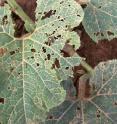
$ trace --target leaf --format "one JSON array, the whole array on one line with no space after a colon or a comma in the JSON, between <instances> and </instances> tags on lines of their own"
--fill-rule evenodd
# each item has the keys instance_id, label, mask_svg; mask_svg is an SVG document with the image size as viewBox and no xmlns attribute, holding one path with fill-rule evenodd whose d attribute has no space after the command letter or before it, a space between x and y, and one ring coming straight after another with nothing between
<instances>
[{"instance_id":1,"label":"leaf","mask_svg":"<svg viewBox=\"0 0 117 124\"><path fill-rule=\"evenodd\" d=\"M75 86L74 88L73 83L71 79L67 79L69 80L64 81L61 83L66 91L67 91L67 96L64 102L58 106L50 110L48 113L46 120L42 122L39 122L39 124L69 124L69 122L73 119L77 112L76 109L77 109L79 105L77 101L76 103L76 99L75 101L71 99L73 99L75 97L76 93Z\"/></svg>"},{"instance_id":2,"label":"leaf","mask_svg":"<svg viewBox=\"0 0 117 124\"><path fill-rule=\"evenodd\" d=\"M48 115L48 117L44 123L41 124L116 124L117 120L117 89L116 81L117 83L117 60L111 60L113 61L103 62L101 63L95 68L94 73L89 82L94 85L95 85L95 89L93 92L92 96L89 98L83 101L83 100L74 100L69 99L65 101L59 106L52 109Z\"/></svg>"},{"instance_id":3,"label":"leaf","mask_svg":"<svg viewBox=\"0 0 117 124\"><path fill-rule=\"evenodd\" d=\"M38 0L37 5L36 16L38 21L36 23L37 26L34 32L28 36L18 39L13 37L13 34L5 30L1 30L0 37L0 46L5 52L0 58L0 98L4 98L4 104L0 104L0 108L2 108L0 115L0 122L3 124L25 124L36 123L40 120L44 120L46 117L46 113L52 108L60 104L64 101L66 95L65 91L61 85L60 82L64 80L70 76L72 76L72 67L79 64L81 59L78 55L76 56L64 58L61 51L69 37L65 37L67 36L73 35L72 28L76 26L82 21L83 17L83 11L79 4L78 4L73 0L56 0L58 1L50 0ZM65 77L61 77L57 70L66 71ZM12 30L12 28L7 25L1 25L2 28L7 27L7 29ZM0 12L4 17L3 9L5 8L0 8ZM9 14L8 8L6 6L7 13L4 14ZM80 40L76 39L79 45ZM55 64L55 61L58 61L58 65ZM46 17L47 14L50 17Z\"/></svg>"},{"instance_id":4,"label":"leaf","mask_svg":"<svg viewBox=\"0 0 117 124\"><path fill-rule=\"evenodd\" d=\"M85 10L85 14L83 22L84 27L86 31L92 39L96 42L98 42L100 40L106 39L110 40L117 37L117 1L115 0L91 0L89 4L87 6Z\"/></svg>"}]
</instances>

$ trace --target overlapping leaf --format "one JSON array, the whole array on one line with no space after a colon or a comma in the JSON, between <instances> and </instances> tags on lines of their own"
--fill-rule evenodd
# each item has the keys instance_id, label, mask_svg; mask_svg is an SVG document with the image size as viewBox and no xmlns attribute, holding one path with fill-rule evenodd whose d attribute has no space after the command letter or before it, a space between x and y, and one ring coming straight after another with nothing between
<instances>
[{"instance_id":1,"label":"overlapping leaf","mask_svg":"<svg viewBox=\"0 0 117 124\"><path fill-rule=\"evenodd\" d=\"M0 58L0 97L4 98L4 104L0 105L0 108L2 108L0 115L0 120L2 124L24 124L35 123L39 121L39 120L43 120L46 116L46 112L50 109L64 101L66 95L64 90L59 83L69 75L72 75L71 67L80 63L80 57L76 56L65 58L62 55L61 51L66 41L77 40L72 38L73 34L70 29L78 25L82 21L83 17L83 12L81 7L73 0L37 0L37 7L36 14L37 20L36 24L37 26L34 32L29 36L21 39L17 39L13 37L13 33L9 33L14 29L8 26L12 26L7 23L4 26L1 22L0 47L2 51ZM68 70L69 72L65 77L59 77L59 72L57 76L56 71L59 65L59 70ZM1 18L5 16L9 17L9 11L7 7L5 9L0 7L0 12ZM55 61L57 61L58 65L55 65ZM76 38L79 36L74 36ZM9 21L9 18L6 19Z\"/></svg>"},{"instance_id":2,"label":"overlapping leaf","mask_svg":"<svg viewBox=\"0 0 117 124\"><path fill-rule=\"evenodd\" d=\"M117 1L115 0L91 0L89 4L88 5L85 10L85 14L83 22L84 27L87 32L92 39L96 42L100 41L98 40L106 39L110 40L117 37Z\"/></svg>"},{"instance_id":3,"label":"overlapping leaf","mask_svg":"<svg viewBox=\"0 0 117 124\"><path fill-rule=\"evenodd\" d=\"M81 101L77 100L73 101L72 99L67 100L60 105L60 106L53 109L48 113L48 117L46 121L42 124L97 124L116 124L117 120L117 89L117 83L116 85L117 79L117 60L112 60L112 61L100 63L95 69L94 71L94 75L92 76L89 83L95 85L95 89L92 96L88 99L84 101Z\"/></svg>"}]
</instances>

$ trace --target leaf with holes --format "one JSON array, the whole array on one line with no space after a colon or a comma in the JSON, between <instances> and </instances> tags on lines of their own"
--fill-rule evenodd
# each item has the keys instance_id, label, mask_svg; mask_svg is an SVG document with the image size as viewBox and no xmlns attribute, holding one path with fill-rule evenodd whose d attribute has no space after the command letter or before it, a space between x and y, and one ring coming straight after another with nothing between
<instances>
[{"instance_id":1,"label":"leaf with holes","mask_svg":"<svg viewBox=\"0 0 117 124\"><path fill-rule=\"evenodd\" d=\"M106 39L110 40L117 37L117 1L115 0L91 0L90 2L85 9L85 14L83 22L84 27L87 32L92 39L96 42L100 41L98 40Z\"/></svg>"},{"instance_id":2,"label":"leaf with holes","mask_svg":"<svg viewBox=\"0 0 117 124\"><path fill-rule=\"evenodd\" d=\"M66 42L71 42L75 45L79 46L80 42L79 38L77 34L72 32L72 30L74 27L79 25L83 18L83 11L80 5L73 0L37 0L36 19L37 17L36 28L33 33L28 35L27 37L23 37L18 39L13 36L13 29L11 21L9 17L10 12L8 6L0 8L1 23L0 28L0 48L1 52L0 61L0 98L4 98L4 104L0 104L0 108L2 108L0 111L0 122L3 124L25 124L36 123L40 120L44 120L46 117L46 113L52 108L58 105L64 101L66 95L65 91L61 85L60 82L66 79L70 76L72 76L72 67L79 64L81 59L77 54L71 57L64 58L61 51L64 46ZM65 76L60 76L59 70L61 70ZM73 41L77 41L77 43Z\"/></svg>"},{"instance_id":3,"label":"leaf with holes","mask_svg":"<svg viewBox=\"0 0 117 124\"><path fill-rule=\"evenodd\" d=\"M84 100L79 100L81 99L74 100L70 98L68 100L68 98L59 106L52 109L48 114L46 121L40 124L116 124L117 120L117 89L116 81L117 83L117 60L114 60L110 61L101 63L96 67L94 71L94 75L90 78L89 83L95 86L95 89L93 90L93 94L88 98ZM68 88L68 86L64 85L65 87L70 90L70 87L72 90L72 85Z\"/></svg>"}]
</instances>

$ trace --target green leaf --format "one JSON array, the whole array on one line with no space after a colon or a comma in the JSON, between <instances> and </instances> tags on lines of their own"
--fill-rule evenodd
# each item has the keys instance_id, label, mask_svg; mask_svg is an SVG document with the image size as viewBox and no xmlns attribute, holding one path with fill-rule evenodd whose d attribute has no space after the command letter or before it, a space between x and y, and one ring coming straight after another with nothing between
<instances>
[{"instance_id":1,"label":"green leaf","mask_svg":"<svg viewBox=\"0 0 117 124\"><path fill-rule=\"evenodd\" d=\"M61 83L66 91L67 92L67 96L65 101L63 103L56 107L52 109L48 112L46 120L42 122L39 122L39 124L69 124L70 121L73 120L74 117L77 113L76 109L80 107L79 106L78 100L72 100L75 96L76 95L76 91L72 81L73 80L69 79L65 81L64 81Z\"/></svg>"},{"instance_id":2,"label":"green leaf","mask_svg":"<svg viewBox=\"0 0 117 124\"><path fill-rule=\"evenodd\" d=\"M85 10L85 14L83 22L84 27L86 31L92 39L96 42L98 42L100 40L106 39L110 40L117 37L117 1L115 0L91 0L89 4L87 6Z\"/></svg>"},{"instance_id":3,"label":"green leaf","mask_svg":"<svg viewBox=\"0 0 117 124\"><path fill-rule=\"evenodd\" d=\"M116 124L117 120L117 89L116 81L117 83L117 60L111 60L113 61L104 62L100 63L94 70L94 74L89 81L89 82L95 86L95 90L93 92L92 96L91 96L87 99L83 101L81 100L76 100L68 99L63 102L60 106L54 108L48 113L48 117L44 123L41 124L97 124Z\"/></svg>"},{"instance_id":4,"label":"green leaf","mask_svg":"<svg viewBox=\"0 0 117 124\"><path fill-rule=\"evenodd\" d=\"M64 58L61 51L65 44L68 39L69 41L71 34L74 35L71 29L78 25L82 21L83 17L83 11L79 4L78 4L73 0L56 0L58 1L52 0L38 0L37 3L36 16L38 21L36 23L37 26L34 32L27 37L25 37L18 39L13 37L13 33L8 32L7 30L3 30L6 26L6 29L13 31L13 28L8 26L8 24L4 25L1 24L0 41L0 49L3 51L0 55L0 98L4 98L4 104L0 104L0 108L2 108L0 114L0 122L3 124L25 124L36 123L40 120L44 120L46 117L46 113L52 108L60 104L64 101L66 95L65 91L61 85L60 82L64 80L70 76L72 76L72 67L79 64L81 59L78 55L76 56ZM0 8L1 17L4 17L7 13L9 16L9 11L6 5L6 9ZM66 71L66 76L61 77L57 70L61 70L62 72ZM74 45L79 44L80 40L76 39L78 43ZM58 61L58 65L55 65L55 61ZM50 17L45 18L46 14ZM13 24L10 22L10 26ZM3 12L7 10L4 14ZM74 37L77 38L77 36Z\"/></svg>"}]
</instances>

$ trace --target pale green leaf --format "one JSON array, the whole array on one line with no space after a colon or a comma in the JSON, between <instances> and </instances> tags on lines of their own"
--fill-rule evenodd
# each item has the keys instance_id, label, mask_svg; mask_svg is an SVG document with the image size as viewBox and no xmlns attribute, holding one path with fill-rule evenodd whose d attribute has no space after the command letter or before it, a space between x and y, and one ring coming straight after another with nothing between
<instances>
[{"instance_id":1,"label":"pale green leaf","mask_svg":"<svg viewBox=\"0 0 117 124\"><path fill-rule=\"evenodd\" d=\"M44 120L46 117L46 113L52 108L58 105L64 101L66 95L65 91L61 85L60 82L72 75L72 67L79 64L81 59L78 55L72 57L64 58L61 51L64 46L66 41L70 39L71 33L72 35L71 29L76 26L82 21L83 17L83 11L79 4L78 4L73 0L56 0L58 1L50 0L38 0L37 3L37 8L36 12L38 21L36 23L37 26L34 32L27 37L22 37L24 38L17 39L13 37L13 33L8 33L6 29L5 31L1 30L0 37L0 46L2 53L0 56L0 98L4 98L4 104L0 104L1 113L0 114L0 122L3 124L29 124L36 123L40 120ZM44 13L49 11L52 9L56 10L55 14L49 17L42 19ZM57 78L61 75L56 71L60 69L61 71L65 70L66 72L65 77ZM0 11L3 16L10 13L8 12L4 14L3 7ZM56 67L55 63L56 59L59 63L59 68ZM7 26L7 29L13 31L13 28ZM76 39L79 45L80 40ZM39 12L41 14L39 17ZM60 16L60 19L57 17Z\"/></svg>"},{"instance_id":2,"label":"pale green leaf","mask_svg":"<svg viewBox=\"0 0 117 124\"><path fill-rule=\"evenodd\" d=\"M85 14L83 22L84 27L86 31L92 39L96 42L98 42L100 40L106 39L110 40L117 37L117 0L91 0L90 2L85 9Z\"/></svg>"}]
</instances>

